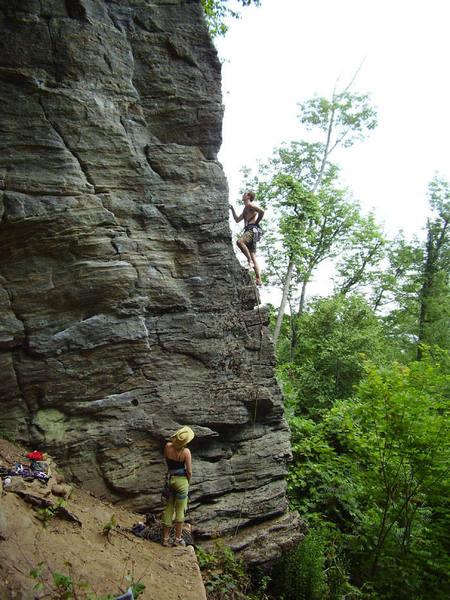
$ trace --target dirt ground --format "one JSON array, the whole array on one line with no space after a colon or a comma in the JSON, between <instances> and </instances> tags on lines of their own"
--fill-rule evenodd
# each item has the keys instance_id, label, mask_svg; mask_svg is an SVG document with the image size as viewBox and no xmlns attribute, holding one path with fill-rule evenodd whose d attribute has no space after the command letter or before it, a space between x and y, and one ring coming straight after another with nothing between
<instances>
[{"instance_id":1,"label":"dirt ground","mask_svg":"<svg viewBox=\"0 0 450 600\"><path fill-rule=\"evenodd\" d=\"M12 477L10 484L0 485L0 600L32 600L57 597L53 574L58 572L70 577L77 583L86 583L88 587L76 587L76 600L102 599L125 592L129 585L129 578L146 586L139 598L141 600L206 600L206 595L193 546L182 548L165 547L146 539L142 539L127 531L136 523L143 520L143 516L104 502L78 487L72 487L72 492L60 512L45 511L45 502L55 506L64 499L50 492L58 474L51 467L51 478L46 485L36 480L28 484L19 476ZM35 449L26 449L0 438L0 466L10 469L16 463L29 464L26 454ZM42 576L34 579L29 572L41 568ZM118 523L107 536L104 531L105 525ZM43 589L33 589L40 582L44 584Z\"/></svg>"}]
</instances>

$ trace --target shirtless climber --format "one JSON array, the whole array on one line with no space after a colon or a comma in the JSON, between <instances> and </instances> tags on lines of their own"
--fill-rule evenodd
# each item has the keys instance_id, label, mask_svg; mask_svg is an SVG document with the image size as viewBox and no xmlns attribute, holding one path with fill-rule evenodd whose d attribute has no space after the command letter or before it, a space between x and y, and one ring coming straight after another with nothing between
<instances>
[{"instance_id":1,"label":"shirtless climber","mask_svg":"<svg viewBox=\"0 0 450 600\"><path fill-rule=\"evenodd\" d=\"M245 268L249 270L253 267L255 272L256 278L255 284L259 286L262 285L260 270L255 256L256 248L256 243L260 238L262 233L259 224L264 215L264 210L253 203L255 196L254 191L246 191L243 195L242 199L244 203L244 208L242 213L238 216L235 211L234 207L230 205L234 220L237 223L244 219L245 226L243 235L239 237L236 243L247 259L248 263Z\"/></svg>"}]
</instances>

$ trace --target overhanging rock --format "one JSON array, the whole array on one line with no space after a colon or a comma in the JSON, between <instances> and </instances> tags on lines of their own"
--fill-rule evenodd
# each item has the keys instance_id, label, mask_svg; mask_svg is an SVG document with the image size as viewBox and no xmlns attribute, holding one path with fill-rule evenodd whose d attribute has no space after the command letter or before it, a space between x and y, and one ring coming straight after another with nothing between
<instances>
[{"instance_id":1,"label":"overhanging rock","mask_svg":"<svg viewBox=\"0 0 450 600\"><path fill-rule=\"evenodd\" d=\"M256 308L255 288L235 258L228 222L228 192L224 173L216 158L221 142L222 114L220 64L205 27L199 0L65 0L0 0L2 151L0 155L0 368L2 374L0 428L32 447L43 448L66 465L67 474L98 494L141 510L158 510L165 467L161 455L165 437L184 423L195 429L191 514L202 537L229 534L233 529L284 517L287 510L285 491L286 465L290 455L289 432L283 417L282 398L274 376L274 356L266 310Z\"/></svg>"}]
</instances>

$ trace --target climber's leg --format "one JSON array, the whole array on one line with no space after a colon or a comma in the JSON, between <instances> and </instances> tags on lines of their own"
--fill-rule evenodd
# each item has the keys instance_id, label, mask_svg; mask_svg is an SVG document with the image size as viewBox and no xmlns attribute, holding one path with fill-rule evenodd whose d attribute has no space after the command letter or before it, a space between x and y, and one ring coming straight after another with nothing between
<instances>
[{"instance_id":1,"label":"climber's leg","mask_svg":"<svg viewBox=\"0 0 450 600\"><path fill-rule=\"evenodd\" d=\"M247 244L251 244L253 237L251 231L247 231L239 238L236 243L247 259L248 263L247 267L249 270L252 266L252 261L250 251Z\"/></svg>"},{"instance_id":2,"label":"climber's leg","mask_svg":"<svg viewBox=\"0 0 450 600\"><path fill-rule=\"evenodd\" d=\"M261 286L262 284L261 276L259 266L256 260L256 256L255 256L254 252L250 252L251 261L252 261L256 277L256 282L255 280L256 285Z\"/></svg>"}]
</instances>

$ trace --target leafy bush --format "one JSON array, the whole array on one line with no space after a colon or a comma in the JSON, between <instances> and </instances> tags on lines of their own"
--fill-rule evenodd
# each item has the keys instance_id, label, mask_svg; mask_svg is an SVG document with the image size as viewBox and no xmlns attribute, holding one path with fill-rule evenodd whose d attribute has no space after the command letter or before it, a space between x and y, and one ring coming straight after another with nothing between
<instances>
[{"instance_id":1,"label":"leafy bush","mask_svg":"<svg viewBox=\"0 0 450 600\"><path fill-rule=\"evenodd\" d=\"M41 598L49 598L52 600L111 600L119 594L110 594L105 597L100 597L96 594L90 591L88 583L75 581L72 576L72 564L66 560L63 566L67 567L69 574L62 573L57 571L52 572L44 562L39 563L38 567L30 570L30 576L37 581L34 588ZM135 582L128 572L125 578L129 586L132 590L133 596L136 600L142 594L146 586L138 582Z\"/></svg>"},{"instance_id":2,"label":"leafy bush","mask_svg":"<svg viewBox=\"0 0 450 600\"><path fill-rule=\"evenodd\" d=\"M44 507L37 510L37 513L41 519L44 527L48 527L50 521L58 512L60 508L66 506L67 502L63 499L61 499L55 504Z\"/></svg>"},{"instance_id":3,"label":"leafy bush","mask_svg":"<svg viewBox=\"0 0 450 600\"><path fill-rule=\"evenodd\" d=\"M230 548L224 547L220 539L215 542L216 548L214 552L208 553L201 547L197 547L197 557L203 578L208 600L231 600L237 598L244 600L268 600L265 591L271 578L261 573L255 573L253 579L242 560L238 559Z\"/></svg>"},{"instance_id":4,"label":"leafy bush","mask_svg":"<svg viewBox=\"0 0 450 600\"><path fill-rule=\"evenodd\" d=\"M212 553L208 553L200 547L197 550L197 556L200 568L203 576L205 588L208 594L208 599L221 600L232 598L234 593L238 591L245 592L249 586L250 582L250 578L246 572L243 564L241 560L237 559L231 549L223 546L221 540L216 540L216 551Z\"/></svg>"},{"instance_id":5,"label":"leafy bush","mask_svg":"<svg viewBox=\"0 0 450 600\"><path fill-rule=\"evenodd\" d=\"M365 377L364 365L368 359L382 365L386 352L385 338L381 324L366 301L358 296L346 297L338 295L331 298L321 298L311 302L306 311L298 319L298 328L301 333L299 337L293 362L282 362L277 369L277 376L283 388L288 412L320 420L322 414L331 408L336 400L352 397L355 386ZM277 355L282 361L281 349Z\"/></svg>"},{"instance_id":6,"label":"leafy bush","mask_svg":"<svg viewBox=\"0 0 450 600\"><path fill-rule=\"evenodd\" d=\"M285 554L279 565L274 569L274 589L275 593L282 596L284 600L321 600L325 597L326 589L326 578L324 569L325 561L325 552L323 539L315 532L311 532L295 547Z\"/></svg>"},{"instance_id":7,"label":"leafy bush","mask_svg":"<svg viewBox=\"0 0 450 600\"><path fill-rule=\"evenodd\" d=\"M290 417L294 459L289 476L288 491L292 505L307 519L312 531L324 524L329 534L329 539L334 536L348 560L352 583L358 586L364 598L405 600L426 598L443 599L448 596L446 573L450 569L448 528L450 485L448 474L449 451L448 428L448 397L450 378L443 367L448 361L443 356L440 362L427 359L412 363L407 367L397 364L378 369L372 364L366 365L366 378L358 385L353 398L335 402L318 423L302 417Z\"/></svg>"}]
</instances>

